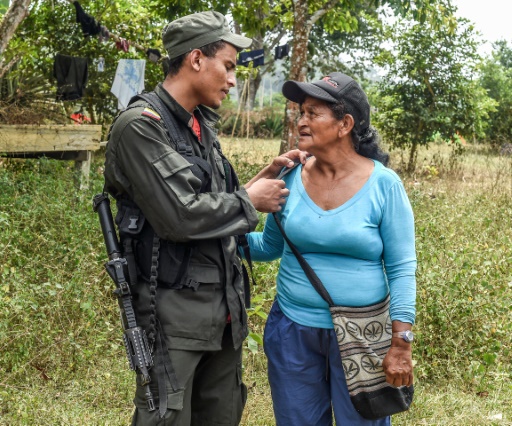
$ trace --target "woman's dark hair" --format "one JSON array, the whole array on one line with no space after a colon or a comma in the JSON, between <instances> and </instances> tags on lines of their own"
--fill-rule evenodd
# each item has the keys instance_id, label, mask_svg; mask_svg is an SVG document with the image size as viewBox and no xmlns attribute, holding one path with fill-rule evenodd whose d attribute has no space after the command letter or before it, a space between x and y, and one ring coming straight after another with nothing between
<instances>
[{"instance_id":1,"label":"woman's dark hair","mask_svg":"<svg viewBox=\"0 0 512 426\"><path fill-rule=\"evenodd\" d=\"M175 58L168 60L168 69L167 76L173 76L177 74L182 66L185 58L189 53L189 51ZM210 58L215 56L218 50L220 50L225 47L226 43L222 40L221 40L208 44L198 49L206 56Z\"/></svg>"},{"instance_id":2,"label":"woman's dark hair","mask_svg":"<svg viewBox=\"0 0 512 426\"><path fill-rule=\"evenodd\" d=\"M380 138L376 129L372 126L369 126L358 134L354 126L351 135L352 141L355 151L362 156L376 160L386 166L389 161L389 154L384 152L379 145ZM340 120L348 113L346 106L341 100L335 103L326 103L333 113L333 114L336 119Z\"/></svg>"}]
</instances>

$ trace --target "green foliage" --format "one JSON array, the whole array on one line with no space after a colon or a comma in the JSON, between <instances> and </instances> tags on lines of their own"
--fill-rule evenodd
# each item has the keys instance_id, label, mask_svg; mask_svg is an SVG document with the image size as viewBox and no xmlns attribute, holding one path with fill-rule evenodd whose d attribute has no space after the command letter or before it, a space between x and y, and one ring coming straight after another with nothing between
<instances>
[{"instance_id":1,"label":"green foliage","mask_svg":"<svg viewBox=\"0 0 512 426\"><path fill-rule=\"evenodd\" d=\"M270 162L270 157L265 157L264 163L254 163L247 160L244 155L235 153L230 156L230 160L235 167L235 169L237 172L240 182L247 182L254 176L268 163L267 158Z\"/></svg>"},{"instance_id":2,"label":"green foliage","mask_svg":"<svg viewBox=\"0 0 512 426\"><path fill-rule=\"evenodd\" d=\"M269 115L265 115L260 122L255 125L255 136L262 138L268 138L273 139L281 134L283 130L283 119L282 114L277 114L272 111Z\"/></svg>"},{"instance_id":3,"label":"green foliage","mask_svg":"<svg viewBox=\"0 0 512 426\"><path fill-rule=\"evenodd\" d=\"M237 113L231 109L223 108L221 112L221 120L219 124L219 130L221 134L226 135L240 137L250 137L266 139L272 139L279 136L282 133L284 120L282 107L278 109L274 108L264 108L263 110Z\"/></svg>"},{"instance_id":4,"label":"green foliage","mask_svg":"<svg viewBox=\"0 0 512 426\"><path fill-rule=\"evenodd\" d=\"M106 255L96 217L91 208L91 197L102 189L102 156L99 152L91 170L91 189L79 194L73 186L74 171L72 162L49 160L0 160L0 171L0 359L0 425L106 424L115 425L128 424L132 409L133 373L129 371L125 357L116 301L112 294L113 284L102 268ZM474 162L463 171L466 180L440 175L404 181L415 213L418 257L416 341L414 347L417 394L412 411L393 420L397 424L489 425L488 415L498 412L510 420L510 364L512 360L512 326L510 320L512 270L510 217L512 213L510 185L511 164L509 160L468 146L462 157L474 156ZM252 308L249 312L251 336L246 342L245 361L245 378L250 387L249 406L245 413L244 425L273 425L265 362L261 347L265 320L275 295L275 279L280 262L254 263L256 285L252 290ZM224 148L244 183L272 158L279 141L262 150L263 141L254 146L242 139L239 150L228 151L235 141L224 141ZM446 159L449 150L443 142L432 147L424 166L443 170L443 163L436 155ZM258 230L262 229L266 215L261 214ZM474 395L490 394L488 399Z\"/></svg>"},{"instance_id":5,"label":"green foliage","mask_svg":"<svg viewBox=\"0 0 512 426\"><path fill-rule=\"evenodd\" d=\"M457 25L454 15L455 10L450 0L421 0L412 2L408 0L389 0L381 2L381 4L386 4L392 8L397 13L402 16L408 17L421 24L428 24L437 30L443 28L447 29L449 32L453 32Z\"/></svg>"},{"instance_id":6,"label":"green foliage","mask_svg":"<svg viewBox=\"0 0 512 426\"><path fill-rule=\"evenodd\" d=\"M512 50L506 41L500 41L494 45L494 49L491 57L486 60L481 68L481 77L480 82L483 88L487 90L488 95L496 102L495 110L489 113L489 125L486 131L486 139L492 143L498 145L512 141L512 116L510 112L512 109Z\"/></svg>"},{"instance_id":7,"label":"green foliage","mask_svg":"<svg viewBox=\"0 0 512 426\"><path fill-rule=\"evenodd\" d=\"M1 0L0 3L0 17L4 14L5 14L9 7L9 0Z\"/></svg>"},{"instance_id":8,"label":"green foliage","mask_svg":"<svg viewBox=\"0 0 512 426\"><path fill-rule=\"evenodd\" d=\"M393 147L410 147L409 170L414 169L418 145L428 145L436 131L443 139L451 139L457 133L465 137L482 136L489 112L494 107L494 103L473 77L478 63L477 46L473 29L465 20L458 20L456 29L452 31L450 27L442 26L437 28L431 25L408 21L399 22L389 32L393 48L375 59L386 69L386 74L379 85L379 91L376 101L377 112L372 116L386 139Z\"/></svg>"},{"instance_id":9,"label":"green foliage","mask_svg":"<svg viewBox=\"0 0 512 426\"><path fill-rule=\"evenodd\" d=\"M416 374L419 379L435 383L448 375L463 380L481 390L492 386L492 376L510 362L512 352L505 343L512 331L510 317L512 274L509 266L512 259L510 252L512 234L503 228L503 222L512 212L511 194L490 192L472 194L435 191L428 193L418 190L411 190L410 197L416 216L418 266L418 295L417 338L415 347L417 360Z\"/></svg>"},{"instance_id":10,"label":"green foliage","mask_svg":"<svg viewBox=\"0 0 512 426\"><path fill-rule=\"evenodd\" d=\"M74 20L74 8L69 2L35 2L29 15L19 28L6 53L6 61L20 54L22 59L16 68L9 73L6 85L15 87L6 94L0 89L0 99L27 104L40 97L46 100L54 100L55 82L52 76L52 62L56 52L89 58L89 81L84 99L76 102L66 102L64 116L78 109L83 109L96 124L108 124L117 110L117 101L110 91L117 62L121 58L135 57L145 58L144 52L133 48L129 54L117 51L112 40L105 43L99 42L97 37L83 37L79 25ZM162 2L151 0L144 0L135 4L126 0L105 4L92 0L81 3L85 11L115 34L143 46L162 50L160 35L161 27L168 21L188 13L210 10L216 10L233 18L235 30L253 37L264 37L265 47L270 50L283 41L283 37L293 38L293 28L305 27L309 21L295 24L294 7L289 0L266 1L258 0L231 2L200 0ZM388 5L397 13L410 13L420 19L434 21L432 12L440 10L433 5L445 3L438 0L423 0L415 3L408 0L372 1L363 3L354 0L341 3L308 1L308 12L315 29L315 35L309 44L310 49L309 74L322 70L343 69L345 65L337 59L341 52L360 50L361 45L370 46L369 41L380 34L377 6ZM146 74L146 90L151 90L162 77L161 66L147 61ZM105 59L106 68L103 73L96 72L96 63L101 56ZM275 72L275 64L271 60L260 73ZM290 60L286 59L282 63L288 73ZM436 20L443 16L438 13Z\"/></svg>"},{"instance_id":11,"label":"green foliage","mask_svg":"<svg viewBox=\"0 0 512 426\"><path fill-rule=\"evenodd\" d=\"M117 99L110 91L119 59L124 58L146 59L146 53L132 46L128 53L117 50L113 38L102 43L97 36L83 36L80 24L76 22L75 9L73 5L67 2L38 2L33 5L30 15L23 21L9 44L5 54L6 62L17 55L22 56L16 67L5 77L18 87L13 96L2 98L23 105L29 105L34 101L34 97L46 100L55 100L56 81L53 75L53 61L57 53L73 56L88 58L88 80L83 98L77 101L65 101L66 106L71 113L76 109L83 108L95 124L108 124L117 111ZM160 36L163 21L159 21L151 15L148 8L152 1L134 2L123 1L110 3L80 2L85 11L113 33L145 48L155 48L163 51ZM151 90L163 77L162 66L147 60L145 74L146 89ZM105 72L97 72L97 64L100 57L105 59Z\"/></svg>"},{"instance_id":12,"label":"green foliage","mask_svg":"<svg viewBox=\"0 0 512 426\"><path fill-rule=\"evenodd\" d=\"M3 207L0 217L3 230L0 240L1 265L0 274L0 346L2 354L0 376L14 381L28 372L39 372L44 379L59 381L94 367L96 357L103 353L108 357L119 357L122 350L116 309L110 292L112 288L101 269L101 263L104 259L104 251L97 238L97 225L87 200L79 198L73 185L74 171L69 163L43 159L39 160L5 160L0 172L0 203ZM92 275L91 267L99 269ZM101 183L96 179L96 190Z\"/></svg>"},{"instance_id":13,"label":"green foliage","mask_svg":"<svg viewBox=\"0 0 512 426\"><path fill-rule=\"evenodd\" d=\"M181 16L194 13L213 10L225 14L229 12L230 4L224 1L212 0L181 0L159 1L152 0L148 2L148 10L153 17L169 21L173 20Z\"/></svg>"}]
</instances>

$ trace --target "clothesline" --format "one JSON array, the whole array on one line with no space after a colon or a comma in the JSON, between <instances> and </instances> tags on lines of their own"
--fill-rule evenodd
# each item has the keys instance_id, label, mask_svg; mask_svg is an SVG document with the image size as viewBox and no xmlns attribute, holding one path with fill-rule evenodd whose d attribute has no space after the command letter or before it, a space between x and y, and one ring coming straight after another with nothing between
<instances>
[{"instance_id":1,"label":"clothesline","mask_svg":"<svg viewBox=\"0 0 512 426\"><path fill-rule=\"evenodd\" d=\"M125 39L116 34L111 33L107 28L99 23L91 16L84 12L78 0L68 0L69 3L74 5L77 13L77 22L80 22L84 35L93 35L100 34L100 37L112 38L116 43L116 47L127 52L130 46L133 46L137 49L144 52L152 62L158 62L162 57L160 52L156 49L149 49L137 43ZM257 67L264 65L264 53L263 49L259 49L248 52L242 52L239 56L238 64L248 66L249 62L253 62L253 66ZM275 51L275 59L281 59L289 54L289 44L281 46L276 46Z\"/></svg>"},{"instance_id":2,"label":"clothesline","mask_svg":"<svg viewBox=\"0 0 512 426\"><path fill-rule=\"evenodd\" d=\"M161 55L159 51L155 49L149 49L135 42L127 40L120 36L111 32L107 28L96 22L94 18L88 15L83 12L85 19L89 20L90 27L95 29L95 34L101 34L100 28L103 30L107 30L108 37L113 39L118 47L119 48L127 52L129 46L132 46L148 55L148 51L158 57L152 62L156 62L161 59ZM69 3L73 5L77 2L80 10L81 10L81 6L80 6L77 0L68 0Z\"/></svg>"},{"instance_id":3,"label":"clothesline","mask_svg":"<svg viewBox=\"0 0 512 426\"><path fill-rule=\"evenodd\" d=\"M82 97L88 77L88 58L83 58L57 54L54 61L54 76L57 81L57 100L76 100ZM126 108L131 97L144 91L144 78L146 61L142 59L119 59L111 91L118 98L118 109ZM159 50L145 47L135 42L131 42L116 34L111 33L107 28L84 11L78 0L67 0L74 6L76 13L76 22L80 24L84 36L99 36L100 40L113 38L118 49L128 53L130 45L144 52L149 60L155 63L161 61L165 72L167 61L163 60ZM256 67L264 65L264 49L240 53L238 64L248 66L252 63ZM275 58L280 59L288 55L289 47L287 43L283 46L277 46L275 50ZM102 72L105 64L104 57L99 57L97 65L98 72Z\"/></svg>"},{"instance_id":4,"label":"clothesline","mask_svg":"<svg viewBox=\"0 0 512 426\"><path fill-rule=\"evenodd\" d=\"M73 101L82 98L86 83L88 79L88 58L70 56L57 53L54 60L53 74L57 81L57 87L56 100ZM146 60L142 59L119 59L111 91L118 99L118 109L126 108L131 97L143 91ZM144 52L149 60L155 63L163 58L158 49L147 48L135 42L131 42L116 34L111 33L106 27L85 12L78 0L67 0L74 6L76 14L76 22L80 24L84 37L97 36L102 40L107 40L111 38L115 41L118 49L128 53L130 46ZM104 57L99 57L97 65L98 71L102 73L105 64ZM71 118L76 122L76 117Z\"/></svg>"}]
</instances>

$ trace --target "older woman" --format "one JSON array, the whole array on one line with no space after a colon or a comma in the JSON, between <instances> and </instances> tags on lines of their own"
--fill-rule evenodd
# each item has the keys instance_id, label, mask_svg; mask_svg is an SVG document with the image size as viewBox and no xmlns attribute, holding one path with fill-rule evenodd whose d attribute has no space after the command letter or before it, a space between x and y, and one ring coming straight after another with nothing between
<instances>
[{"instance_id":1,"label":"older woman","mask_svg":"<svg viewBox=\"0 0 512 426\"><path fill-rule=\"evenodd\" d=\"M366 95L357 82L345 74L334 72L319 81L308 83L289 81L283 85L284 97L300 104L299 135L299 149L307 151L313 156L304 164L300 164L284 177L290 195L279 216L287 235L322 281L337 306L357 307L378 304L389 297L393 336L383 364L387 382L395 386L411 385L413 381L411 347L412 335L411 328L415 319L415 277L416 263L413 213L404 188L398 176L385 166L389 157L379 149L376 131L370 124L370 109ZM332 410L337 425L389 425L390 417L367 421L356 410L350 400L335 332L327 304L314 289L280 232L273 217L269 215L263 232L247 234L253 260L266 261L281 258L277 282L277 295L266 324L264 346L268 361L268 371L277 426L332 425Z\"/></svg>"}]
</instances>

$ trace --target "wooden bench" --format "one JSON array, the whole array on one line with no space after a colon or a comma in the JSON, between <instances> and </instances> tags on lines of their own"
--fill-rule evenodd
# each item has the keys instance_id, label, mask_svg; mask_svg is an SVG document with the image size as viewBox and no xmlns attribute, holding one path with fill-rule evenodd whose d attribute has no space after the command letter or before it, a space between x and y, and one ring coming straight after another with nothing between
<instances>
[{"instance_id":1,"label":"wooden bench","mask_svg":"<svg viewBox=\"0 0 512 426\"><path fill-rule=\"evenodd\" d=\"M10 125L0 124L0 155L15 158L33 158L46 157L54 159L75 161L75 169L77 173L77 184L81 190L88 188L92 153L100 148L102 126L98 125Z\"/></svg>"}]
</instances>

